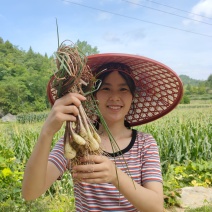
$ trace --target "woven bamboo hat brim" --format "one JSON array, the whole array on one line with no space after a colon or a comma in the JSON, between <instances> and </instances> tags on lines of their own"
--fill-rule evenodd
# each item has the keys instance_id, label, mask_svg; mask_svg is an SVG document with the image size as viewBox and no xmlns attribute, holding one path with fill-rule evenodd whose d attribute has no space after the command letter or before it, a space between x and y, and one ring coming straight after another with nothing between
<instances>
[{"instance_id":1,"label":"woven bamboo hat brim","mask_svg":"<svg viewBox=\"0 0 212 212\"><path fill-rule=\"evenodd\" d=\"M142 56L118 53L108 53L104 54L97 54L91 55L87 57L87 64L95 76L99 72L101 67L108 67L108 69L103 68L106 71L113 71L118 69L113 69L106 64L114 64L118 63L126 66L130 68L122 71L130 76L133 80L136 86L136 90L133 98L133 102L130 109L128 114L126 115L126 119L131 126L136 126L144 124L155 120L165 115L171 111L177 106L181 99L183 94L183 86L181 81L177 74L171 69L163 64L159 62ZM52 87L54 76L50 79L47 88L47 93L49 101L53 105L56 99L56 91Z\"/></svg>"},{"instance_id":2,"label":"woven bamboo hat brim","mask_svg":"<svg viewBox=\"0 0 212 212\"><path fill-rule=\"evenodd\" d=\"M136 88L135 94L133 99L133 103L129 112L126 117L126 121L127 120L131 126L136 126L150 122L155 120L165 115L171 111L177 106L181 99L183 94L183 86L181 81L177 74L173 70L161 63L151 59L142 56L126 54L116 53L108 53L104 54L97 54L88 56L87 64L90 68L94 74L98 71L100 67L109 63L120 63L126 65L131 69L129 74L135 82Z\"/></svg>"}]
</instances>

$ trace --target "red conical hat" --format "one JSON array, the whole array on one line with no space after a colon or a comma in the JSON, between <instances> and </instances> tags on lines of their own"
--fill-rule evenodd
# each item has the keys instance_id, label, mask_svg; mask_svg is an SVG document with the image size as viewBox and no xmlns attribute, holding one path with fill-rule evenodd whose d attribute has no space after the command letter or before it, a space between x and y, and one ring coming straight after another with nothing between
<instances>
[{"instance_id":1,"label":"red conical hat","mask_svg":"<svg viewBox=\"0 0 212 212\"><path fill-rule=\"evenodd\" d=\"M180 101L182 97L183 93L183 86L181 81L177 74L173 70L161 63L151 59L142 56L136 55L117 53L107 53L103 54L97 54L91 55L87 57L87 64L90 68L94 75L98 71L100 67L109 63L119 63L127 65L130 69L127 74L132 77L134 81L136 86L136 90L133 99L133 103L129 112L126 117L126 119L130 124L131 126L135 126L147 123L155 120L165 115L175 108ZM55 98L54 92L51 85L53 78L49 82L47 89L47 93L49 100L52 105L54 104Z\"/></svg>"},{"instance_id":2,"label":"red conical hat","mask_svg":"<svg viewBox=\"0 0 212 212\"><path fill-rule=\"evenodd\" d=\"M183 93L183 87L182 83L180 79L175 72L168 67L161 63L151 59L142 56L136 55L125 54L117 53L108 53L104 54L97 54L88 56L87 64L94 73L103 65L109 63L121 63L127 65L132 70L129 74L133 79L136 85L136 91L133 99L133 103L129 112L125 119L130 123L131 126L135 126L150 122L159 118L163 116L168 113L175 108L180 101Z\"/></svg>"}]
</instances>

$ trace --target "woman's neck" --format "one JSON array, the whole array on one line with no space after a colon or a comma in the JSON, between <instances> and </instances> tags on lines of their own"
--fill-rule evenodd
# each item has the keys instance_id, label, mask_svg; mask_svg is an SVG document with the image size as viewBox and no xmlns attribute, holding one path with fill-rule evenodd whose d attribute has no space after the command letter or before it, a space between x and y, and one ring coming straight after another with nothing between
<instances>
[{"instance_id":1,"label":"woman's neck","mask_svg":"<svg viewBox=\"0 0 212 212\"><path fill-rule=\"evenodd\" d=\"M127 147L129 144L131 140L132 134L132 130L125 127L124 124L120 125L116 124L111 124L113 125L109 125L110 127L109 129L117 145L116 144L115 147L116 151L115 152L117 151L118 151L117 146L118 145L121 150ZM110 153L114 153L114 150L111 145L111 142L107 132L102 125L100 125L99 132L102 142L101 141L101 146L103 150Z\"/></svg>"},{"instance_id":2,"label":"woman's neck","mask_svg":"<svg viewBox=\"0 0 212 212\"><path fill-rule=\"evenodd\" d=\"M110 124L108 127L110 132L115 139L119 139L121 137L126 133L129 132L129 129L124 126L124 124L119 124L115 123L117 124ZM108 134L105 128L101 125L100 124L99 131L100 136L103 135L103 136L107 136Z\"/></svg>"}]
</instances>

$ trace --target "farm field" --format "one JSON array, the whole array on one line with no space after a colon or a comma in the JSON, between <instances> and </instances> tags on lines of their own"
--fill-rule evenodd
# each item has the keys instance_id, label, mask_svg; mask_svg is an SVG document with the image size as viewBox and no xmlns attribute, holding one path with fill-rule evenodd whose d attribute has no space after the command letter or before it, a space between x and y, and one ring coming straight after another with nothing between
<instances>
[{"instance_id":1,"label":"farm field","mask_svg":"<svg viewBox=\"0 0 212 212\"><path fill-rule=\"evenodd\" d=\"M180 105L171 113L156 121L136 128L142 131L151 133L157 141L159 148L164 181L164 192L167 197L165 204L166 207L177 204L176 197L178 195L178 189L187 186L199 186L212 187L212 102L201 104L199 101L189 105ZM21 123L0 123L0 211L74 211L74 200L71 177L69 173L65 174L62 180L56 182L43 196L32 202L25 202L21 197L21 183L24 169L26 162L30 155L39 134L43 121L27 119L27 113ZM63 129L54 137L54 143L63 135L64 131ZM39 114L38 117L44 117Z\"/></svg>"}]
</instances>

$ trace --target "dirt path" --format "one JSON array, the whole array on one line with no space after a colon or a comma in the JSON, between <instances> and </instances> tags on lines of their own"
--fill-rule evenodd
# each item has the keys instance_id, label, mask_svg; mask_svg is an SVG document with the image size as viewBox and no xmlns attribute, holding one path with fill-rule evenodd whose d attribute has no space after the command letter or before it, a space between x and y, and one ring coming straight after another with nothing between
<instances>
[{"instance_id":1,"label":"dirt path","mask_svg":"<svg viewBox=\"0 0 212 212\"><path fill-rule=\"evenodd\" d=\"M183 208L178 208L176 207L164 210L164 212L184 212L186 208L197 208L201 207L205 205L212 204L212 188L198 187L186 187L181 190L181 198L179 199L181 203L181 207Z\"/></svg>"}]
</instances>

